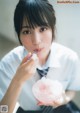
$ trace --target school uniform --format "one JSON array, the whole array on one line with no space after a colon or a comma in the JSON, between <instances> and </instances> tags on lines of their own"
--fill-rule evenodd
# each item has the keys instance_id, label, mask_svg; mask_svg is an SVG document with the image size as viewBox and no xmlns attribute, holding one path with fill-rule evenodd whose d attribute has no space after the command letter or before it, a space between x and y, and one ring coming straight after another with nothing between
<instances>
[{"instance_id":1,"label":"school uniform","mask_svg":"<svg viewBox=\"0 0 80 113\"><path fill-rule=\"evenodd\" d=\"M41 67L40 65L38 68L40 70L41 70L45 69L49 67L48 73L47 73L46 77L51 79L54 80L59 80L62 84L64 88L64 90L70 90L79 91L80 89L80 62L77 53L70 49L64 46L57 43L53 42L51 46L51 49L50 54L46 63L46 64ZM6 91L9 86L10 83L16 72L16 71L22 60L28 53L28 52L23 46L19 46L8 53L0 62L0 99L2 99ZM22 113L24 112L29 113L29 111L32 112L32 111L37 113L42 112L41 109L41 107L37 105L37 101L32 92L32 87L35 83L37 81L41 78L39 74L36 69L36 73L29 79L25 82L22 88L21 92L19 96L18 101L20 105L20 107L17 112L18 113ZM63 113L62 110L64 110L63 107L65 108L65 105L57 108L53 109L54 113ZM67 106L68 109L71 104L73 105L73 103L71 102L67 104L68 108ZM77 112L73 112L76 113L77 113L80 111L78 110ZM70 112L71 113L74 113L72 112L71 112L72 110ZM65 113L67 113L67 112L66 110Z\"/></svg>"}]
</instances>

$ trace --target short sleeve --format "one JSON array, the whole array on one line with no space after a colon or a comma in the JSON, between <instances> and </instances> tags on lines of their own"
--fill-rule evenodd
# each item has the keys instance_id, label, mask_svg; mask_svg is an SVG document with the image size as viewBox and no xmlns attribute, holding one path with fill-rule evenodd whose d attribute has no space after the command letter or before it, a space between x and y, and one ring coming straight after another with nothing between
<instances>
[{"instance_id":1,"label":"short sleeve","mask_svg":"<svg viewBox=\"0 0 80 113\"><path fill-rule=\"evenodd\" d=\"M72 63L71 67L72 71L71 69L70 81L68 86L68 90L76 90L76 91L80 90L80 60L77 54L75 54L74 56L73 54L71 61L72 59L72 61L71 65Z\"/></svg>"},{"instance_id":2,"label":"short sleeve","mask_svg":"<svg viewBox=\"0 0 80 113\"><path fill-rule=\"evenodd\" d=\"M21 62L22 58L23 57L19 55L21 54L22 56L22 48L20 47L18 47L16 48L11 51L6 55L5 55L1 61L0 62L0 101L2 99L8 88L11 81L15 74L17 69Z\"/></svg>"},{"instance_id":3,"label":"short sleeve","mask_svg":"<svg viewBox=\"0 0 80 113\"><path fill-rule=\"evenodd\" d=\"M5 70L4 67L3 68L1 61L0 64L0 100L1 100L5 93L10 82L10 78L7 76L5 71L3 70ZM7 72L7 74L8 74L8 73Z\"/></svg>"}]
</instances>

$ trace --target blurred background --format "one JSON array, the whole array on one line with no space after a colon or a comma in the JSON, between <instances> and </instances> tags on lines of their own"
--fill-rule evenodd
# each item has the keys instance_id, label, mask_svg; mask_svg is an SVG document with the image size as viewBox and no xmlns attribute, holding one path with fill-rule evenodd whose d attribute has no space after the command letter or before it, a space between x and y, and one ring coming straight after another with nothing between
<instances>
[{"instance_id":1,"label":"blurred background","mask_svg":"<svg viewBox=\"0 0 80 113\"><path fill-rule=\"evenodd\" d=\"M80 58L80 4L76 3L57 3L57 1L62 1L60 0L49 0L54 7L56 15L57 20L56 27L56 40L60 43L72 49L78 53L78 54ZM19 45L19 43L17 39L17 36L14 30L13 20L14 10L18 1L19 0L0 0L0 59L12 49ZM80 107L80 91L76 96L74 100L79 107Z\"/></svg>"}]
</instances>

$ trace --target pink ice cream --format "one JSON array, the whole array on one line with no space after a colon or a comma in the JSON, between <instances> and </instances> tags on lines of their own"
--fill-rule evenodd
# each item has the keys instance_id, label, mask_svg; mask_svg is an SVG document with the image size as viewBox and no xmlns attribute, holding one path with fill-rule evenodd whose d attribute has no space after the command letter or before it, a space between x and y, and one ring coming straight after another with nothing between
<instances>
[{"instance_id":1,"label":"pink ice cream","mask_svg":"<svg viewBox=\"0 0 80 113\"><path fill-rule=\"evenodd\" d=\"M36 82L33 86L32 90L34 95L37 100L45 104L47 104L51 103L57 99L61 101L62 101L62 93L64 92L62 84L58 81L56 80L53 81L53 80L43 77L41 79Z\"/></svg>"}]
</instances>

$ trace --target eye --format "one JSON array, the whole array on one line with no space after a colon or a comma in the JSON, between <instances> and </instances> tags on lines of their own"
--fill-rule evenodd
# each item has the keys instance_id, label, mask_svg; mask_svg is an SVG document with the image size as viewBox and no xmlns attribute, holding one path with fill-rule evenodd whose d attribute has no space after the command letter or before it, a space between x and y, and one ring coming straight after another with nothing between
<instances>
[{"instance_id":1,"label":"eye","mask_svg":"<svg viewBox=\"0 0 80 113\"><path fill-rule=\"evenodd\" d=\"M41 27L40 30L40 32L46 31L47 29L47 27Z\"/></svg>"},{"instance_id":2,"label":"eye","mask_svg":"<svg viewBox=\"0 0 80 113\"><path fill-rule=\"evenodd\" d=\"M31 34L30 30L26 30L22 31L22 34L26 35Z\"/></svg>"}]
</instances>

